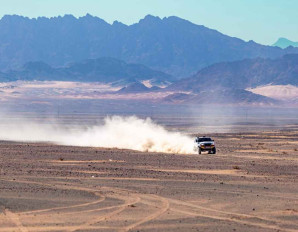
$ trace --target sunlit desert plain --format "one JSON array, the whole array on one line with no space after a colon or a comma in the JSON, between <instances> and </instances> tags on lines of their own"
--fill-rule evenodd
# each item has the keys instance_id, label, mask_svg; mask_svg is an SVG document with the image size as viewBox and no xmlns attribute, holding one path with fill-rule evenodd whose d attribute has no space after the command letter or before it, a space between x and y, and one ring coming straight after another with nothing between
<instances>
[{"instance_id":1,"label":"sunlit desert plain","mask_svg":"<svg viewBox=\"0 0 298 232\"><path fill-rule=\"evenodd\" d=\"M204 153L200 155L169 152L149 152L126 149L56 145L52 142L12 142L4 141L0 143L1 168L0 211L0 231L6 232L15 231L187 231L297 231L298 212L297 183L298 147L297 124L279 127L252 127L248 132L242 125L242 133L236 132L241 126L233 132L204 134L215 139L219 151L216 155ZM197 134L187 134L191 138Z\"/></svg>"}]
</instances>

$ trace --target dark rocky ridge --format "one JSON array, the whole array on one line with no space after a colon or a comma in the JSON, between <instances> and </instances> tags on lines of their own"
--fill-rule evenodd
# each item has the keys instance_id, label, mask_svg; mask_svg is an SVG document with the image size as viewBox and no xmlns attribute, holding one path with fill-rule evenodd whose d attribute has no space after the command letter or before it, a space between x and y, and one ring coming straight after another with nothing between
<instances>
[{"instance_id":1,"label":"dark rocky ridge","mask_svg":"<svg viewBox=\"0 0 298 232\"><path fill-rule=\"evenodd\" d=\"M201 70L196 74L189 78L181 80L168 87L168 89L175 90L192 91L196 92L203 91L207 89L213 90L216 89L225 89L229 88L244 89L251 87L255 87L268 84L283 85L291 84L292 85L298 85L298 55L294 54L290 54L278 59L264 59L260 58L254 59L249 59L233 62L225 62L216 64Z\"/></svg>"},{"instance_id":2,"label":"dark rocky ridge","mask_svg":"<svg viewBox=\"0 0 298 232\"><path fill-rule=\"evenodd\" d=\"M71 64L69 66L60 68L54 68L43 62L30 62L26 64L19 70L15 71L11 71L5 74L1 74L9 81L20 80L59 81L70 81L91 82L112 83L116 83L124 85L138 81L147 80L152 80L152 84L163 84L174 80L175 79L171 76L162 72L153 70L143 65L137 64L127 64L126 62L112 58L102 58L98 59L91 59Z\"/></svg>"}]
</instances>

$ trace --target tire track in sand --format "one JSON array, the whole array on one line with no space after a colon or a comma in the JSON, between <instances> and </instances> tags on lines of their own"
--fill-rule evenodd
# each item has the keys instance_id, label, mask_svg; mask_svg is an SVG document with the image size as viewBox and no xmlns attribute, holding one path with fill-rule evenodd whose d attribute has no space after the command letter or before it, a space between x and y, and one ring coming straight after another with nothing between
<instances>
[{"instance_id":1,"label":"tire track in sand","mask_svg":"<svg viewBox=\"0 0 298 232\"><path fill-rule=\"evenodd\" d=\"M53 211L57 211L65 209L71 209L83 207L95 205L104 201L105 200L105 196L101 196L97 195L101 198L98 200L86 203L75 205L60 207L50 208L38 210L23 212L19 214L22 215L28 215L32 214L48 212Z\"/></svg>"},{"instance_id":2,"label":"tire track in sand","mask_svg":"<svg viewBox=\"0 0 298 232\"><path fill-rule=\"evenodd\" d=\"M293 229L283 228L275 224L279 221L275 221L265 218L252 215L233 213L226 211L217 210L204 207L196 205L182 201L171 199L170 198L170 202L180 206L185 206L199 210L203 211L200 213L193 210L187 210L179 209L179 207L172 207L171 210L177 212L188 215L193 216L197 216L202 217L219 220L235 222L238 223L248 225L259 227L267 229L272 229L281 231L292 232L297 232L297 230ZM259 222L255 222L250 220L259 220Z\"/></svg>"},{"instance_id":3,"label":"tire track in sand","mask_svg":"<svg viewBox=\"0 0 298 232\"><path fill-rule=\"evenodd\" d=\"M169 201L166 199L162 197L160 197L156 195L153 196L162 202L160 209L154 213L146 217L141 220L134 223L124 228L119 230L120 231L126 232L131 230L135 228L140 225L153 220L154 219L158 217L164 213L169 209ZM152 199L152 196L150 195L143 195L143 197L146 197L150 199L150 196Z\"/></svg>"},{"instance_id":4,"label":"tire track in sand","mask_svg":"<svg viewBox=\"0 0 298 232\"><path fill-rule=\"evenodd\" d=\"M105 220L113 216L118 214L126 209L129 205L138 203L141 199L137 196L133 201L130 201L126 199L124 204L117 206L108 207L95 210L92 211L100 211L109 209L113 208L117 208L120 207L120 208L116 210L109 213L103 215L99 217L94 218L78 226L73 227L70 229L66 231L69 232L74 232L81 229L87 229L88 227L93 225L103 220Z\"/></svg>"}]
</instances>

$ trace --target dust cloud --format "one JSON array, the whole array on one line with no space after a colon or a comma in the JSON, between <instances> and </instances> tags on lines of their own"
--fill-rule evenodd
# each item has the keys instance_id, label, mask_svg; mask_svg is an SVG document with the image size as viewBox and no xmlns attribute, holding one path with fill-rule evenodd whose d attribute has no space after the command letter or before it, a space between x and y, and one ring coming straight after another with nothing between
<instances>
[{"instance_id":1,"label":"dust cloud","mask_svg":"<svg viewBox=\"0 0 298 232\"><path fill-rule=\"evenodd\" d=\"M111 148L128 149L150 152L158 152L171 153L190 154L194 153L193 148L193 140L192 138L177 132L172 132L168 131L163 127L155 123L149 118L143 119L133 116L127 117L113 116L111 117L106 117L102 124L86 127L82 127L76 126L69 128L57 125L52 125L30 122L26 120L21 120L17 122L2 122L0 130L0 140L28 142L51 142L60 145L82 146Z\"/></svg>"}]
</instances>

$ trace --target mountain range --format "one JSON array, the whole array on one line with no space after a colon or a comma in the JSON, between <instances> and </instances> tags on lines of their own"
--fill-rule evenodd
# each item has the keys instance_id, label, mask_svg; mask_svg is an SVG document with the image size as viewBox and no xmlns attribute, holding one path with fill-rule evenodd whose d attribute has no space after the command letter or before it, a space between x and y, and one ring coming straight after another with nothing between
<instances>
[{"instance_id":1,"label":"mountain range","mask_svg":"<svg viewBox=\"0 0 298 232\"><path fill-rule=\"evenodd\" d=\"M170 93L161 101L169 103L190 103L194 104L199 103L217 103L224 104L228 103L239 104L275 104L279 102L276 99L260 95L261 93L255 93L249 89L258 88L262 86L283 86L287 85L298 86L298 54L289 54L277 59L268 59L261 58L247 59L231 62L221 62L202 69L190 77L179 80L168 74L158 71L152 69L140 64L127 64L126 62L113 58L107 58L91 59L70 64L64 67L56 68L42 62L31 62L27 63L20 69L4 73L0 73L0 81L4 82L20 80L25 81L65 81L88 82L95 82L109 84L113 86L122 87L116 94L147 93ZM163 87L169 86L163 89L157 86Z\"/></svg>"},{"instance_id":2,"label":"mountain range","mask_svg":"<svg viewBox=\"0 0 298 232\"><path fill-rule=\"evenodd\" d=\"M165 91L177 92L166 97L163 101L173 103L180 103L207 104L211 103L224 104L234 104L271 105L276 104L284 104L285 100L290 104L297 104L295 98L282 99L282 95L289 95L286 93L281 94L280 99L269 97L259 91L254 91L254 88L261 89L262 86L275 86L275 90L284 86L289 85L294 87L298 85L298 54L286 55L281 58L275 59L266 59L260 58L229 62L224 62L212 65L199 71L198 73L188 78L177 81L165 89Z\"/></svg>"},{"instance_id":3,"label":"mountain range","mask_svg":"<svg viewBox=\"0 0 298 232\"><path fill-rule=\"evenodd\" d=\"M274 85L287 85L289 84L297 86L298 84L298 54L290 54L277 59L265 59L261 58L251 59L247 59L239 61L229 62L224 62L212 65L199 71L199 72L192 76L178 81L167 88L171 90L176 90L198 92L208 89L212 90L217 89L242 89L251 88L259 86L271 84Z\"/></svg>"},{"instance_id":4,"label":"mountain range","mask_svg":"<svg viewBox=\"0 0 298 232\"><path fill-rule=\"evenodd\" d=\"M94 82L107 83L115 85L124 86L133 83L146 81L151 85L160 86L167 85L175 80L173 76L162 72L153 70L141 64L127 64L126 62L112 58L101 58L97 59L91 59L71 64L65 67L55 68L43 62L31 62L27 63L21 68L17 70L6 72L8 73L0 73L0 81L12 81L21 80L30 81L34 80L41 81L66 81L89 82Z\"/></svg>"},{"instance_id":5,"label":"mountain range","mask_svg":"<svg viewBox=\"0 0 298 232\"><path fill-rule=\"evenodd\" d=\"M18 69L28 62L44 62L56 68L89 59L96 59L100 57L111 57L122 60L128 63L136 63L145 65L153 69L167 73L177 77L187 77L201 69L216 63L240 60L248 58L277 58L289 53L298 53L298 48L289 47L285 49L269 46L260 45L252 41L246 42L240 39L228 36L219 32L174 16L163 19L149 15L135 24L129 26L116 21L111 25L100 18L87 15L78 19L71 15L49 18L41 17L32 19L15 15L6 15L0 21L0 70Z\"/></svg>"},{"instance_id":6,"label":"mountain range","mask_svg":"<svg viewBox=\"0 0 298 232\"><path fill-rule=\"evenodd\" d=\"M286 48L290 46L294 47L298 47L298 42L294 42L285 38L279 38L277 42L272 45L272 46L276 46L282 48L282 49Z\"/></svg>"},{"instance_id":7,"label":"mountain range","mask_svg":"<svg viewBox=\"0 0 298 232\"><path fill-rule=\"evenodd\" d=\"M164 98L163 101L169 103L177 103L198 104L245 104L252 105L250 104L261 105L271 105L280 103L277 100L258 94L253 93L249 91L242 89L237 89L232 88L228 89L223 89L217 90L209 89L193 94L178 93L172 94Z\"/></svg>"}]
</instances>

